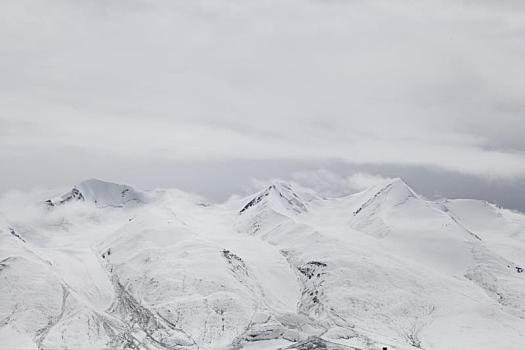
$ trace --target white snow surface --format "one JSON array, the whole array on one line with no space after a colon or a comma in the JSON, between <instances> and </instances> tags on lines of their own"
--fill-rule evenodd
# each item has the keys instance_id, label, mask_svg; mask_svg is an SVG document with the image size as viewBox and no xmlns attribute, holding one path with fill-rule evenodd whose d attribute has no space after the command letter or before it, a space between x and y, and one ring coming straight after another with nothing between
<instances>
[{"instance_id":1,"label":"white snow surface","mask_svg":"<svg viewBox=\"0 0 525 350\"><path fill-rule=\"evenodd\" d=\"M176 190L137 191L131 187L95 180L81 182L65 195L20 207L5 199L0 202L0 349L383 349L524 349L525 341L525 215L478 200L448 200L433 202L418 196L404 181L394 178L351 196L327 199L295 189L293 184L276 183L247 198L230 200L220 204L210 204L203 198Z\"/></svg>"}]
</instances>

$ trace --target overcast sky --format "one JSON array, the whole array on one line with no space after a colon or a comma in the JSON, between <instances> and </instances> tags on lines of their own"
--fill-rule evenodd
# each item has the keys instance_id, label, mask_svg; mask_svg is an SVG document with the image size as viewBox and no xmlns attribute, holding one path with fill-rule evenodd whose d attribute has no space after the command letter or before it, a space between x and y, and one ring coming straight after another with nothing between
<instances>
[{"instance_id":1,"label":"overcast sky","mask_svg":"<svg viewBox=\"0 0 525 350\"><path fill-rule=\"evenodd\" d=\"M525 211L525 5L524 1L484 0L458 1L398 0L2 0L0 8L0 190L69 185L91 176L144 187L179 187L223 200L230 193L243 191L257 179L284 177L311 183L351 181L361 178L403 176L416 190L430 197L477 197Z\"/></svg>"}]
</instances>

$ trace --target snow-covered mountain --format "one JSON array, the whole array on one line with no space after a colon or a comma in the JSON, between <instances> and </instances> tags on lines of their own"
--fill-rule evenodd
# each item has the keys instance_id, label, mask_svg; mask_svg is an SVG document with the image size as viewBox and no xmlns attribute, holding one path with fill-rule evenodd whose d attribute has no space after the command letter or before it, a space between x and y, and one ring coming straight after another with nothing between
<instances>
[{"instance_id":1,"label":"snow-covered mountain","mask_svg":"<svg viewBox=\"0 0 525 350\"><path fill-rule=\"evenodd\" d=\"M139 203L143 201L143 196L139 193L129 186L102 181L98 179L90 179L82 182L75 186L68 192L57 198L45 200L47 205L52 206L63 204L72 201L87 201L95 203L98 207L122 207L130 204L131 203Z\"/></svg>"},{"instance_id":2,"label":"snow-covered mountain","mask_svg":"<svg viewBox=\"0 0 525 350\"><path fill-rule=\"evenodd\" d=\"M279 181L248 197L211 205L200 197L176 190L138 191L128 186L93 180L83 181L61 197L43 198L25 215L14 215L11 209L0 213L0 349L336 349L522 349L525 343L525 215L481 201L467 200L429 201L415 193L404 181L395 178L346 197L327 199Z\"/></svg>"}]
</instances>

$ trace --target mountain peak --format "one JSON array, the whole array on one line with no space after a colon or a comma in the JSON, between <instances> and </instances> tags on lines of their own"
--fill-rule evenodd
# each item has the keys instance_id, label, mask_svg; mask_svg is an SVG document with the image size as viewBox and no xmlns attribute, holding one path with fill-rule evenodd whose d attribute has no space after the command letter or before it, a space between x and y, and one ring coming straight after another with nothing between
<instances>
[{"instance_id":1,"label":"mountain peak","mask_svg":"<svg viewBox=\"0 0 525 350\"><path fill-rule=\"evenodd\" d=\"M388 181L387 182L385 187L389 187L389 189L388 189L390 193L394 192L400 195L407 196L415 196L415 193L409 185L402 179L398 177L399 178L394 178Z\"/></svg>"},{"instance_id":2,"label":"mountain peak","mask_svg":"<svg viewBox=\"0 0 525 350\"><path fill-rule=\"evenodd\" d=\"M86 201L95 203L99 207L122 207L131 202L139 203L143 201L143 195L130 186L103 181L98 179L92 178L83 181L76 185L68 192L56 199L52 199L45 201L48 205L53 206L63 204L72 201Z\"/></svg>"},{"instance_id":3,"label":"mountain peak","mask_svg":"<svg viewBox=\"0 0 525 350\"><path fill-rule=\"evenodd\" d=\"M354 211L354 216L358 214L365 209L372 206L376 207L385 205L386 204L390 206L395 206L405 202L410 198L416 198L417 196L415 192L411 189L405 181L400 178L393 178L379 184L365 191L364 193L370 193L367 200Z\"/></svg>"},{"instance_id":4,"label":"mountain peak","mask_svg":"<svg viewBox=\"0 0 525 350\"><path fill-rule=\"evenodd\" d=\"M254 196L240 211L241 214L253 207L260 205L269 206L280 211L288 212L291 211L297 213L302 213L308 211L305 205L298 195L293 191L292 185L282 182L274 182Z\"/></svg>"}]
</instances>

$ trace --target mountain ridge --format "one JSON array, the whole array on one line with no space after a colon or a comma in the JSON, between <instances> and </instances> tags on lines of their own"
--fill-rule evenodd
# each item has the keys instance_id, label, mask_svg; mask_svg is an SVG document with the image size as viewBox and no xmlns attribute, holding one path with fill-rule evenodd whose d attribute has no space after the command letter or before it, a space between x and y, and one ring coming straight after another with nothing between
<instances>
[{"instance_id":1,"label":"mountain ridge","mask_svg":"<svg viewBox=\"0 0 525 350\"><path fill-rule=\"evenodd\" d=\"M480 202L459 200L431 201L419 196L402 179L392 179L353 195L331 199L304 193L285 182L274 182L255 194L225 203L202 205L201 199L177 190L139 191L127 186L96 180L82 181L67 193L46 210L35 203L34 215L26 218L0 212L0 338L7 341L0 348L52 348L181 349L254 348L261 349L319 347L347 349L458 349L472 348L491 349L496 345L517 350L525 335L524 256L525 215Z\"/></svg>"}]
</instances>

